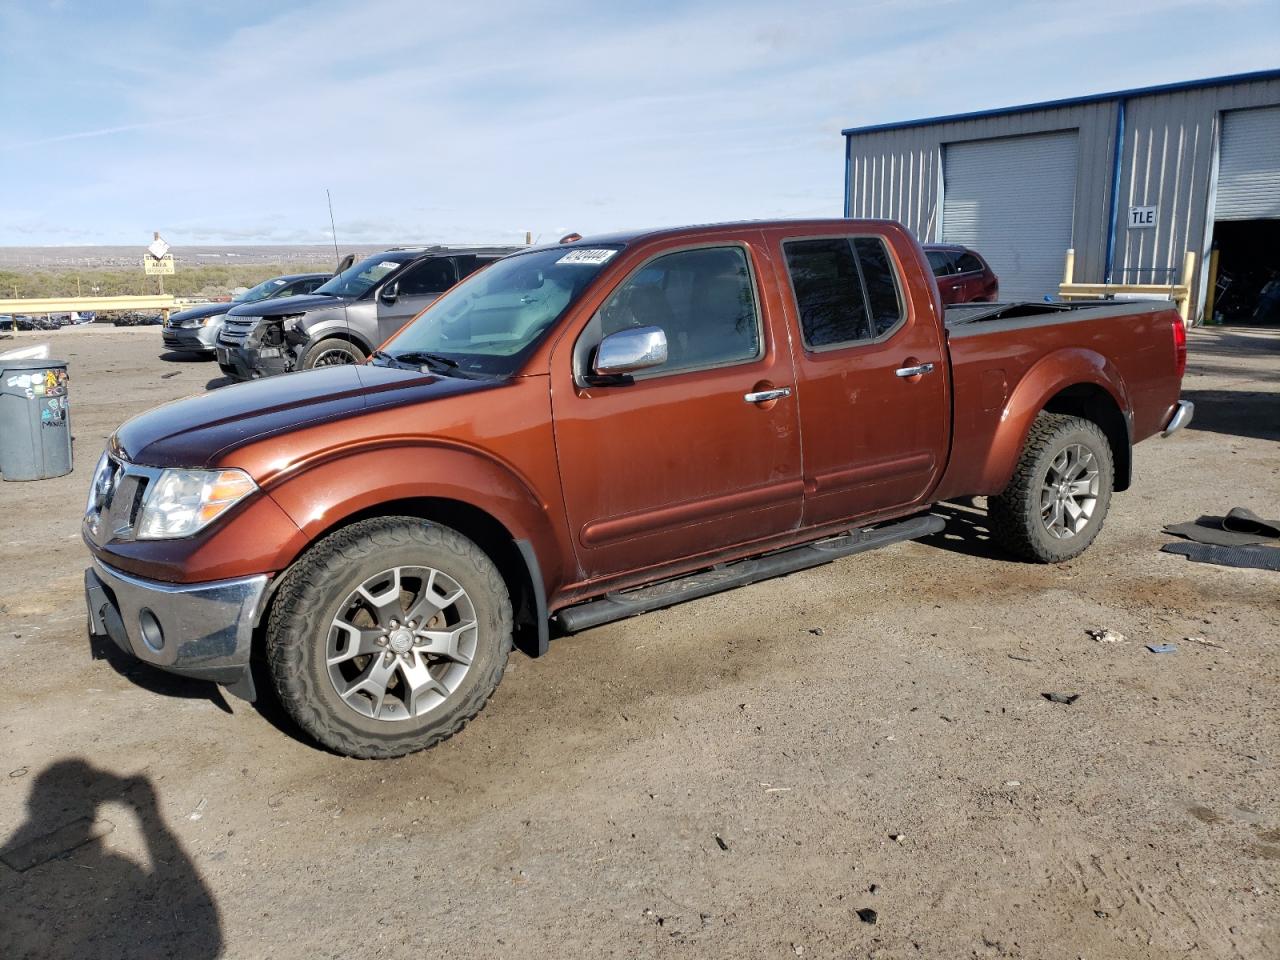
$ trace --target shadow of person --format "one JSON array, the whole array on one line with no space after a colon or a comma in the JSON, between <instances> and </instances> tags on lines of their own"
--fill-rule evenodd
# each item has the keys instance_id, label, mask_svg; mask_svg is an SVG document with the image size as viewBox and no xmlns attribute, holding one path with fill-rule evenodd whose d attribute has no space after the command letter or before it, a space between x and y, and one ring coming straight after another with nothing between
<instances>
[{"instance_id":1,"label":"shadow of person","mask_svg":"<svg viewBox=\"0 0 1280 960\"><path fill-rule=\"evenodd\" d=\"M181 846L164 822L151 781L144 776L121 778L78 759L57 762L37 775L28 798L28 819L0 846L0 900L0 958L115 958L132 956L210 959L222 954L223 940L216 903ZM147 865L141 865L103 842L116 828L100 810L107 802L135 816L145 842Z\"/></svg>"}]
</instances>

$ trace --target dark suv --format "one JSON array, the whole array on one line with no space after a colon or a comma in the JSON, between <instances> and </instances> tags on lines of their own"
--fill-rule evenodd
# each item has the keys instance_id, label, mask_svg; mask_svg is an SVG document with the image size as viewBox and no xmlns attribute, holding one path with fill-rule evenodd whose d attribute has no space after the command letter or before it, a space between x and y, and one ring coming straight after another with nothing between
<instances>
[{"instance_id":1,"label":"dark suv","mask_svg":"<svg viewBox=\"0 0 1280 960\"><path fill-rule=\"evenodd\" d=\"M928 244L923 247L936 280L945 305L975 302L995 302L998 298L999 288L998 279L983 257L975 251L959 245Z\"/></svg>"},{"instance_id":2,"label":"dark suv","mask_svg":"<svg viewBox=\"0 0 1280 960\"><path fill-rule=\"evenodd\" d=\"M217 358L222 372L235 379L246 380L327 365L358 363L459 280L518 248L449 249L445 248L393 248L354 264L317 288L313 294L239 306L229 312L217 342Z\"/></svg>"}]
</instances>

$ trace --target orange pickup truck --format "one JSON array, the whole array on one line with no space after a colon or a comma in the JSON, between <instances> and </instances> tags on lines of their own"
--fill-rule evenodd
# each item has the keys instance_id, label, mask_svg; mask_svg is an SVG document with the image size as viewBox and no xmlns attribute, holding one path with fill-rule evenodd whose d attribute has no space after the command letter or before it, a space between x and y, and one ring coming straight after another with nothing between
<instances>
[{"instance_id":1,"label":"orange pickup truck","mask_svg":"<svg viewBox=\"0 0 1280 960\"><path fill-rule=\"evenodd\" d=\"M978 304L945 311L921 247L901 225L886 221L823 220L714 225L597 237L515 253L463 281L408 324L364 364L320 369L227 388L165 406L123 424L111 439L94 475L82 531L93 558L85 578L91 630L158 668L221 682L250 700L265 676L296 723L327 749L357 757L391 757L427 747L454 733L481 709L503 674L512 646L540 654L553 632L570 632L941 530L929 505L963 495L986 495L994 532L1009 551L1035 562L1077 556L1098 534L1114 493L1130 486L1132 443L1185 426L1193 407L1178 398L1185 360L1185 329L1168 303Z\"/></svg>"}]
</instances>

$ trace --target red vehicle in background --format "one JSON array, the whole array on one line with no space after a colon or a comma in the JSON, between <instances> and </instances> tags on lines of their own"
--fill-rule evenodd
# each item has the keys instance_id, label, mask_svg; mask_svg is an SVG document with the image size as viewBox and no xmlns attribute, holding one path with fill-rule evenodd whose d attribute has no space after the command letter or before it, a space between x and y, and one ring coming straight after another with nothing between
<instances>
[{"instance_id":1,"label":"red vehicle in background","mask_svg":"<svg viewBox=\"0 0 1280 960\"><path fill-rule=\"evenodd\" d=\"M931 244L923 247L945 304L949 305L975 302L994 302L998 299L999 287L998 279L985 260L977 252L959 245Z\"/></svg>"}]
</instances>

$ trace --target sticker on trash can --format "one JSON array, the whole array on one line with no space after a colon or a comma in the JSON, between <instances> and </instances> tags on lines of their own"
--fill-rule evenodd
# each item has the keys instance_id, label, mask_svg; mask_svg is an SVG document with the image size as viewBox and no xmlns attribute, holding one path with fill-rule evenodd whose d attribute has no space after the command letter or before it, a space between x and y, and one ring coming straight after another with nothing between
<instances>
[{"instance_id":1,"label":"sticker on trash can","mask_svg":"<svg viewBox=\"0 0 1280 960\"><path fill-rule=\"evenodd\" d=\"M66 420L66 402L64 398L56 397L47 399L41 408L41 421L43 426L54 426L63 424Z\"/></svg>"}]
</instances>

